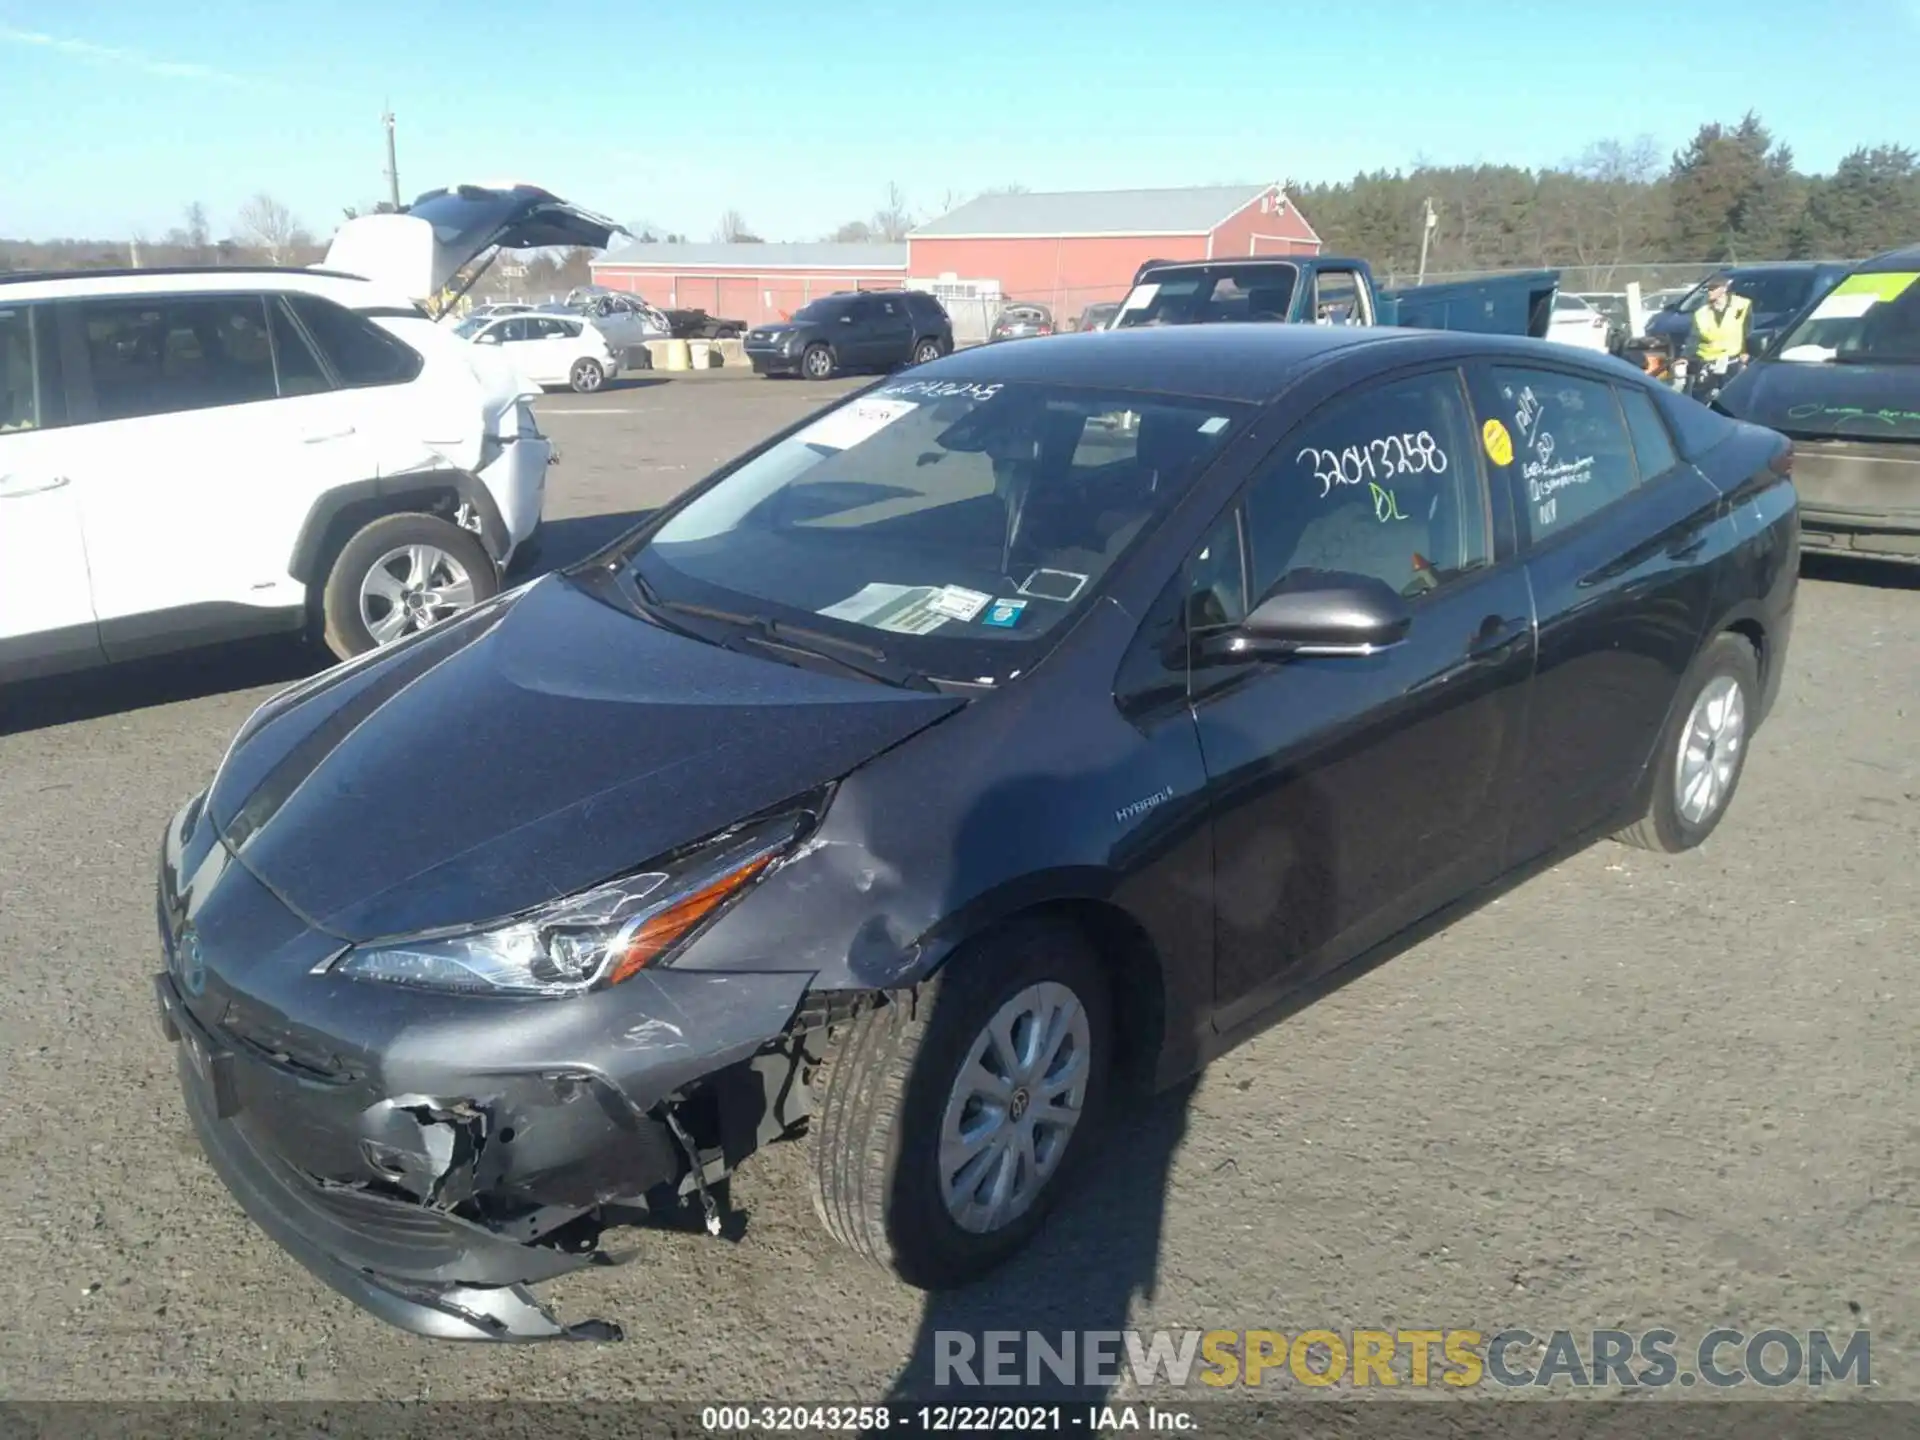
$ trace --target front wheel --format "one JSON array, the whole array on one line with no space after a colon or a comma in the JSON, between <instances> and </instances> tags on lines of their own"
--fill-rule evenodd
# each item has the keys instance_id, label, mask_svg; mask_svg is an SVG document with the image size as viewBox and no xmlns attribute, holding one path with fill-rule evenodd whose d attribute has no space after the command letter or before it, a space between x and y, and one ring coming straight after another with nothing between
<instances>
[{"instance_id":1,"label":"front wheel","mask_svg":"<svg viewBox=\"0 0 1920 1440\"><path fill-rule=\"evenodd\" d=\"M911 363L915 366L928 363L939 358L942 352L938 341L930 339L923 339L916 344L912 352Z\"/></svg>"},{"instance_id":2,"label":"front wheel","mask_svg":"<svg viewBox=\"0 0 1920 1440\"><path fill-rule=\"evenodd\" d=\"M492 559L476 535L435 516L406 512L377 519L354 534L341 549L327 577L320 599L324 642L337 658L347 659L395 641L458 614L497 593L500 581Z\"/></svg>"},{"instance_id":3,"label":"front wheel","mask_svg":"<svg viewBox=\"0 0 1920 1440\"><path fill-rule=\"evenodd\" d=\"M1679 854L1707 840L1725 814L1744 769L1759 690L1759 667L1753 646L1741 635L1723 632L1706 648L1692 673L1662 737L1648 810L1638 822L1614 838L1640 848Z\"/></svg>"},{"instance_id":4,"label":"front wheel","mask_svg":"<svg viewBox=\"0 0 1920 1440\"><path fill-rule=\"evenodd\" d=\"M605 380L605 371L599 363L591 359L584 358L575 362L569 374L569 386L577 393L593 393L602 388Z\"/></svg>"},{"instance_id":5,"label":"front wheel","mask_svg":"<svg viewBox=\"0 0 1920 1440\"><path fill-rule=\"evenodd\" d=\"M810 380L823 381L832 377L836 368L834 357L830 348L824 344L816 344L807 348L802 357L801 368L804 375Z\"/></svg>"},{"instance_id":6,"label":"front wheel","mask_svg":"<svg viewBox=\"0 0 1920 1440\"><path fill-rule=\"evenodd\" d=\"M841 1243L923 1289L946 1288L986 1273L1028 1243L1094 1142L1108 1093L1112 1039L1108 984L1081 932L1056 922L1022 922L961 949L934 979L910 995L859 1014L833 1042L818 1075L811 1138L813 1200L826 1229Z\"/></svg>"}]
</instances>

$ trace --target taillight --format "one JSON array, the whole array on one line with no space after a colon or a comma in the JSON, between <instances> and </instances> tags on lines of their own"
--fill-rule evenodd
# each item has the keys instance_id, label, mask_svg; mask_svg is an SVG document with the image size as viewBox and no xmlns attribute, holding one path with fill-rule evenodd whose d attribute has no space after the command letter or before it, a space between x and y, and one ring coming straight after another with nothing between
<instances>
[{"instance_id":1,"label":"taillight","mask_svg":"<svg viewBox=\"0 0 1920 1440\"><path fill-rule=\"evenodd\" d=\"M1794 447L1791 440L1786 440L1781 448L1768 461L1769 468L1774 474L1788 478L1793 474L1794 454Z\"/></svg>"}]
</instances>

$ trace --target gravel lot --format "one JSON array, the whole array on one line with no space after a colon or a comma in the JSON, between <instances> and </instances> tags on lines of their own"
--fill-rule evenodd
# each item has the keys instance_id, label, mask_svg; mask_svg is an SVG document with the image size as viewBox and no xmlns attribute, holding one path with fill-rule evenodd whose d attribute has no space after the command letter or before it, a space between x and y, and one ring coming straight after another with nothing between
<instances>
[{"instance_id":1,"label":"gravel lot","mask_svg":"<svg viewBox=\"0 0 1920 1440\"><path fill-rule=\"evenodd\" d=\"M734 1184L747 1226L735 1243L664 1230L636 1234L634 1263L548 1287L565 1318L605 1315L628 1326L625 1346L445 1347L391 1331L313 1281L243 1219L190 1141L152 1003L154 858L164 820L207 777L251 708L314 662L275 645L0 696L0 1079L0 1154L0 1394L16 1397L873 1399L926 1358L933 1329L1179 1327L1670 1327L1691 1340L1713 1326L1871 1329L1879 1393L1920 1398L1920 974L1913 961L1920 928L1920 580L1828 565L1807 577L1781 708L1761 736L1731 816L1703 852L1668 860L1608 845L1588 852L1235 1053L1190 1089L1145 1109L1027 1259L974 1291L933 1302L847 1260L812 1217L798 1146L765 1153ZM547 560L579 556L718 461L846 387L763 382L724 373L640 380L593 397L551 396L544 420L560 444Z\"/></svg>"}]
</instances>

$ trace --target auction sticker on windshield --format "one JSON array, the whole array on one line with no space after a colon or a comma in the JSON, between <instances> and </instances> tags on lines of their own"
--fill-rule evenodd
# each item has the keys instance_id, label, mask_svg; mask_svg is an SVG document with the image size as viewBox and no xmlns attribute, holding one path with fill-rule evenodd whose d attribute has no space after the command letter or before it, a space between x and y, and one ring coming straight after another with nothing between
<instances>
[{"instance_id":1,"label":"auction sticker on windshield","mask_svg":"<svg viewBox=\"0 0 1920 1440\"><path fill-rule=\"evenodd\" d=\"M806 444L838 450L848 449L868 439L918 407L914 401L868 398L851 403L831 412L795 436Z\"/></svg>"},{"instance_id":2,"label":"auction sticker on windshield","mask_svg":"<svg viewBox=\"0 0 1920 1440\"><path fill-rule=\"evenodd\" d=\"M894 633L921 635L930 633L956 617L951 612L937 608L935 603L950 587L908 586L876 582L867 585L851 597L816 612L824 617L840 619Z\"/></svg>"}]
</instances>

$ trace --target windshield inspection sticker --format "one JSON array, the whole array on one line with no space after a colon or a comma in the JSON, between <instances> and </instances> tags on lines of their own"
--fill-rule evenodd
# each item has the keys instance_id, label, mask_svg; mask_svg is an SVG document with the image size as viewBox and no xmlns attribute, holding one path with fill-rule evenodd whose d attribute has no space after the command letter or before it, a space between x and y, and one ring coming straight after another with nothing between
<instances>
[{"instance_id":1,"label":"windshield inspection sticker","mask_svg":"<svg viewBox=\"0 0 1920 1440\"><path fill-rule=\"evenodd\" d=\"M1482 428L1484 446L1489 457L1496 465L1504 467L1512 463L1513 449L1511 436L1502 422L1497 419L1489 419Z\"/></svg>"},{"instance_id":2,"label":"windshield inspection sticker","mask_svg":"<svg viewBox=\"0 0 1920 1440\"><path fill-rule=\"evenodd\" d=\"M861 443L918 407L911 401L868 398L844 406L830 413L794 437L805 443L843 451Z\"/></svg>"},{"instance_id":3,"label":"windshield inspection sticker","mask_svg":"<svg viewBox=\"0 0 1920 1440\"><path fill-rule=\"evenodd\" d=\"M1000 628L1014 628L1019 621L1028 602L1023 599L1002 599L994 599L992 604L981 618L983 624Z\"/></svg>"},{"instance_id":4,"label":"windshield inspection sticker","mask_svg":"<svg viewBox=\"0 0 1920 1440\"><path fill-rule=\"evenodd\" d=\"M1079 573L1043 568L1033 572L1017 589L1019 595L1068 603L1075 599L1087 583L1089 577Z\"/></svg>"},{"instance_id":5,"label":"windshield inspection sticker","mask_svg":"<svg viewBox=\"0 0 1920 1440\"><path fill-rule=\"evenodd\" d=\"M928 602L932 609L957 620L965 621L970 620L989 604L992 598L989 594L948 584L932 594Z\"/></svg>"},{"instance_id":6,"label":"windshield inspection sticker","mask_svg":"<svg viewBox=\"0 0 1920 1440\"><path fill-rule=\"evenodd\" d=\"M846 620L892 633L920 635L933 632L955 617L932 607L934 599L942 593L941 587L911 586L873 582L847 599L816 612L822 616Z\"/></svg>"}]
</instances>

